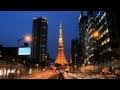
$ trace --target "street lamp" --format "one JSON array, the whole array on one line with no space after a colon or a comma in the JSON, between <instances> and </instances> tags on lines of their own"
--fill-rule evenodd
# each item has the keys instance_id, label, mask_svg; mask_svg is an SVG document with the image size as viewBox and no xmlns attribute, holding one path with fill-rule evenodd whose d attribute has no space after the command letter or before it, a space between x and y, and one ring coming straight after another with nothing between
<instances>
[{"instance_id":1,"label":"street lamp","mask_svg":"<svg viewBox=\"0 0 120 90\"><path fill-rule=\"evenodd\" d=\"M32 40L32 38L30 34L28 34L23 37L17 40L18 42L18 48L20 46L20 42L23 41L28 42L26 43L30 43Z\"/></svg>"},{"instance_id":2,"label":"street lamp","mask_svg":"<svg viewBox=\"0 0 120 90\"><path fill-rule=\"evenodd\" d=\"M31 42L32 40L32 39L31 35L26 35L24 38L25 41L27 42Z\"/></svg>"},{"instance_id":3,"label":"street lamp","mask_svg":"<svg viewBox=\"0 0 120 90\"><path fill-rule=\"evenodd\" d=\"M94 31L92 35L93 37L93 38L97 39L100 35L101 34L97 31Z\"/></svg>"}]
</instances>

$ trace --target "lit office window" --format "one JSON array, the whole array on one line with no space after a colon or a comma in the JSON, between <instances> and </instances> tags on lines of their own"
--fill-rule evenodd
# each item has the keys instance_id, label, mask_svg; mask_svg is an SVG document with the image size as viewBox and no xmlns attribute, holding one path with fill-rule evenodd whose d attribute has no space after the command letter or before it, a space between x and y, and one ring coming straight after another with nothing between
<instances>
[{"instance_id":1,"label":"lit office window","mask_svg":"<svg viewBox=\"0 0 120 90\"><path fill-rule=\"evenodd\" d=\"M87 39L88 38L85 38L85 42Z\"/></svg>"},{"instance_id":2,"label":"lit office window","mask_svg":"<svg viewBox=\"0 0 120 90\"><path fill-rule=\"evenodd\" d=\"M101 12L102 11L100 11L96 17L99 17Z\"/></svg>"},{"instance_id":3,"label":"lit office window","mask_svg":"<svg viewBox=\"0 0 120 90\"><path fill-rule=\"evenodd\" d=\"M106 31L104 31L103 34L104 36L106 33Z\"/></svg>"},{"instance_id":4,"label":"lit office window","mask_svg":"<svg viewBox=\"0 0 120 90\"><path fill-rule=\"evenodd\" d=\"M101 21L101 19L99 19L99 24Z\"/></svg>"},{"instance_id":5,"label":"lit office window","mask_svg":"<svg viewBox=\"0 0 120 90\"><path fill-rule=\"evenodd\" d=\"M89 29L86 29L87 33Z\"/></svg>"},{"instance_id":6,"label":"lit office window","mask_svg":"<svg viewBox=\"0 0 120 90\"><path fill-rule=\"evenodd\" d=\"M107 43L107 40L104 40L104 44Z\"/></svg>"},{"instance_id":7,"label":"lit office window","mask_svg":"<svg viewBox=\"0 0 120 90\"><path fill-rule=\"evenodd\" d=\"M88 40L92 38L92 34L88 39Z\"/></svg>"},{"instance_id":8,"label":"lit office window","mask_svg":"<svg viewBox=\"0 0 120 90\"><path fill-rule=\"evenodd\" d=\"M104 31L107 33L108 33L108 28Z\"/></svg>"},{"instance_id":9,"label":"lit office window","mask_svg":"<svg viewBox=\"0 0 120 90\"><path fill-rule=\"evenodd\" d=\"M44 23L48 21L44 20Z\"/></svg>"},{"instance_id":10,"label":"lit office window","mask_svg":"<svg viewBox=\"0 0 120 90\"><path fill-rule=\"evenodd\" d=\"M107 42L106 41L107 40L102 41L102 45L103 45Z\"/></svg>"},{"instance_id":11,"label":"lit office window","mask_svg":"<svg viewBox=\"0 0 120 90\"><path fill-rule=\"evenodd\" d=\"M107 25L107 21L106 20L104 24Z\"/></svg>"},{"instance_id":12,"label":"lit office window","mask_svg":"<svg viewBox=\"0 0 120 90\"><path fill-rule=\"evenodd\" d=\"M103 33L99 36L102 38L103 37Z\"/></svg>"},{"instance_id":13,"label":"lit office window","mask_svg":"<svg viewBox=\"0 0 120 90\"><path fill-rule=\"evenodd\" d=\"M91 54L91 57L95 55L93 54Z\"/></svg>"},{"instance_id":14,"label":"lit office window","mask_svg":"<svg viewBox=\"0 0 120 90\"><path fill-rule=\"evenodd\" d=\"M107 42L111 41L110 40L110 38L107 38Z\"/></svg>"},{"instance_id":15,"label":"lit office window","mask_svg":"<svg viewBox=\"0 0 120 90\"><path fill-rule=\"evenodd\" d=\"M45 26L42 28L47 28Z\"/></svg>"},{"instance_id":16,"label":"lit office window","mask_svg":"<svg viewBox=\"0 0 120 90\"><path fill-rule=\"evenodd\" d=\"M100 39L101 38L107 33L108 33L108 28L100 35Z\"/></svg>"},{"instance_id":17,"label":"lit office window","mask_svg":"<svg viewBox=\"0 0 120 90\"><path fill-rule=\"evenodd\" d=\"M111 47L110 48L109 46L108 51L111 51Z\"/></svg>"},{"instance_id":18,"label":"lit office window","mask_svg":"<svg viewBox=\"0 0 120 90\"><path fill-rule=\"evenodd\" d=\"M105 17L106 13L105 11L101 18L101 20Z\"/></svg>"},{"instance_id":19,"label":"lit office window","mask_svg":"<svg viewBox=\"0 0 120 90\"><path fill-rule=\"evenodd\" d=\"M106 12L104 12L103 16L102 14L100 21L99 19L99 24L106 15Z\"/></svg>"},{"instance_id":20,"label":"lit office window","mask_svg":"<svg viewBox=\"0 0 120 90\"><path fill-rule=\"evenodd\" d=\"M103 26L104 25L100 26L99 30L98 31L102 30Z\"/></svg>"},{"instance_id":21,"label":"lit office window","mask_svg":"<svg viewBox=\"0 0 120 90\"><path fill-rule=\"evenodd\" d=\"M91 51L95 49L96 48L91 48Z\"/></svg>"},{"instance_id":22,"label":"lit office window","mask_svg":"<svg viewBox=\"0 0 120 90\"><path fill-rule=\"evenodd\" d=\"M89 46L87 46L87 49L89 49Z\"/></svg>"},{"instance_id":23,"label":"lit office window","mask_svg":"<svg viewBox=\"0 0 120 90\"><path fill-rule=\"evenodd\" d=\"M103 43L103 41L101 44L102 47Z\"/></svg>"},{"instance_id":24,"label":"lit office window","mask_svg":"<svg viewBox=\"0 0 120 90\"><path fill-rule=\"evenodd\" d=\"M90 29L89 34L91 33L93 29Z\"/></svg>"}]
</instances>

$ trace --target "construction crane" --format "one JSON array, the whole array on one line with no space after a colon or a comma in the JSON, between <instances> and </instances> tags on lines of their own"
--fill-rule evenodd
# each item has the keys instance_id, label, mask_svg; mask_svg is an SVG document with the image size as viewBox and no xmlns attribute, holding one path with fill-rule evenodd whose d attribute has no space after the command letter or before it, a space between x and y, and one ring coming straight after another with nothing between
<instances>
[{"instance_id":1,"label":"construction crane","mask_svg":"<svg viewBox=\"0 0 120 90\"><path fill-rule=\"evenodd\" d=\"M21 38L17 40L18 44L18 47L20 47L20 43L23 39L24 41L24 38Z\"/></svg>"}]
</instances>

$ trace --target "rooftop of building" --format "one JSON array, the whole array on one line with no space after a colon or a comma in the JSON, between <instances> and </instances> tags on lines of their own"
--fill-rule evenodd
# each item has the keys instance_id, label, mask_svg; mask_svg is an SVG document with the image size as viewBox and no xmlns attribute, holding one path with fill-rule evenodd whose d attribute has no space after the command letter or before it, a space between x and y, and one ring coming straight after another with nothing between
<instances>
[{"instance_id":1,"label":"rooftop of building","mask_svg":"<svg viewBox=\"0 0 120 90\"><path fill-rule=\"evenodd\" d=\"M33 19L43 19L47 20L47 18L43 16L41 17L33 17Z\"/></svg>"}]
</instances>

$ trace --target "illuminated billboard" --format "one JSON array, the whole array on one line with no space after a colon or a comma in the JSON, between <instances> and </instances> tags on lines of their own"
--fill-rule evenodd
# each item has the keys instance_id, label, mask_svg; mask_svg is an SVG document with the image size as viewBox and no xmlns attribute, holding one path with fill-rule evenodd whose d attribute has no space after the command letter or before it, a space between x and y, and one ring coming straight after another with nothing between
<instances>
[{"instance_id":1,"label":"illuminated billboard","mask_svg":"<svg viewBox=\"0 0 120 90\"><path fill-rule=\"evenodd\" d=\"M29 47L25 47L23 48L19 48L18 53L18 55L30 55L31 53L31 48Z\"/></svg>"}]
</instances>

